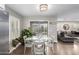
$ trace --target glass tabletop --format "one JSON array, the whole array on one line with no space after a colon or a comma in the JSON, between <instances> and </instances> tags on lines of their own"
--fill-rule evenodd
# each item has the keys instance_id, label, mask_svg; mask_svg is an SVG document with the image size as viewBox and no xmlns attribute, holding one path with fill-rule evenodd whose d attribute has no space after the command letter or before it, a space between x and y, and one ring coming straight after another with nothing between
<instances>
[{"instance_id":1,"label":"glass tabletop","mask_svg":"<svg viewBox=\"0 0 79 59\"><path fill-rule=\"evenodd\" d=\"M52 40L53 42L53 38L49 36L45 35L43 35L39 37L37 36L33 36L29 38L25 38L28 40L39 41L45 41Z\"/></svg>"}]
</instances>

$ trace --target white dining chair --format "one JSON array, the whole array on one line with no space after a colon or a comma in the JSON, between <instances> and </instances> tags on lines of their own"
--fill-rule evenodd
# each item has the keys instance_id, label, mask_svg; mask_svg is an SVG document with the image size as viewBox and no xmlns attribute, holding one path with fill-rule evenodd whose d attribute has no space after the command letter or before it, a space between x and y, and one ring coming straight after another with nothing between
<instances>
[{"instance_id":1,"label":"white dining chair","mask_svg":"<svg viewBox=\"0 0 79 59\"><path fill-rule=\"evenodd\" d=\"M46 41L45 42L45 54L49 53L48 52L48 48L52 48L50 49L54 50L54 42L53 37L49 36L48 36Z\"/></svg>"},{"instance_id":2,"label":"white dining chair","mask_svg":"<svg viewBox=\"0 0 79 59\"><path fill-rule=\"evenodd\" d=\"M27 46L29 48L31 48L31 53L32 51L32 49L33 43L31 38L24 38L24 55L26 51Z\"/></svg>"},{"instance_id":3,"label":"white dining chair","mask_svg":"<svg viewBox=\"0 0 79 59\"><path fill-rule=\"evenodd\" d=\"M53 47L54 42L52 41L54 40L47 40L47 42L45 42L46 46L49 47Z\"/></svg>"},{"instance_id":4,"label":"white dining chair","mask_svg":"<svg viewBox=\"0 0 79 59\"><path fill-rule=\"evenodd\" d=\"M34 44L34 49L33 50L35 55L44 55L45 53L45 43L41 41L35 41Z\"/></svg>"}]
</instances>

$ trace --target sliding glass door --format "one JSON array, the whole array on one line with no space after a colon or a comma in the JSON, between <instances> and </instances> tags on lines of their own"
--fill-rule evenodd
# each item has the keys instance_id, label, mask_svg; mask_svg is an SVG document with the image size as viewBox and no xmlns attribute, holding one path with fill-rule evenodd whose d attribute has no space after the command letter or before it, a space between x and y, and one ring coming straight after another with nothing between
<instances>
[{"instance_id":1,"label":"sliding glass door","mask_svg":"<svg viewBox=\"0 0 79 59\"><path fill-rule=\"evenodd\" d=\"M33 34L35 35L39 35L43 34L44 35L48 35L48 22L46 21L32 21L31 20L30 25L32 29Z\"/></svg>"}]
</instances>

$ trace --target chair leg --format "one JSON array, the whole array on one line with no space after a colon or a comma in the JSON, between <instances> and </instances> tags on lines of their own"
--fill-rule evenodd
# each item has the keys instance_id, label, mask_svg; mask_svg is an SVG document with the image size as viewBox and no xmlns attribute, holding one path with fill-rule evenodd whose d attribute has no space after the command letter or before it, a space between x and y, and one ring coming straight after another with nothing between
<instances>
[{"instance_id":1,"label":"chair leg","mask_svg":"<svg viewBox=\"0 0 79 59\"><path fill-rule=\"evenodd\" d=\"M24 47L24 54L25 56L26 48L26 47Z\"/></svg>"},{"instance_id":2,"label":"chair leg","mask_svg":"<svg viewBox=\"0 0 79 59\"><path fill-rule=\"evenodd\" d=\"M32 45L31 50L32 56L34 54L33 49L34 51L33 47Z\"/></svg>"}]
</instances>

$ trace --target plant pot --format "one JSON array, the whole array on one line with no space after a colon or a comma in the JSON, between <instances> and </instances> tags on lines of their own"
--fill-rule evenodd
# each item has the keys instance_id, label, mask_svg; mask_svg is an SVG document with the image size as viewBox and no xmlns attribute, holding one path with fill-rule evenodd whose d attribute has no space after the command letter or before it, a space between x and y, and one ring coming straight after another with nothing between
<instances>
[{"instance_id":1,"label":"plant pot","mask_svg":"<svg viewBox=\"0 0 79 59\"><path fill-rule=\"evenodd\" d=\"M19 41L14 39L13 41L12 39L12 46L15 47L16 47L16 46L19 42Z\"/></svg>"}]
</instances>

